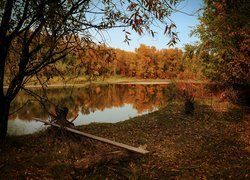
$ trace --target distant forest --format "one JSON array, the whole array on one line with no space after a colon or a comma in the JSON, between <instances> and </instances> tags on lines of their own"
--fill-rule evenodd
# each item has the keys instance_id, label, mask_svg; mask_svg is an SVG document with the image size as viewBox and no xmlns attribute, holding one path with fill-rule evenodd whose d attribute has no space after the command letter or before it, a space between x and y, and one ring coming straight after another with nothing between
<instances>
[{"instance_id":1,"label":"distant forest","mask_svg":"<svg viewBox=\"0 0 250 180\"><path fill-rule=\"evenodd\" d=\"M196 59L194 54L191 51L191 45L186 45L185 50L186 54L180 49L176 48L162 49L156 49L153 45L152 47L141 44L140 47L136 48L134 52L126 51L119 49L110 48L105 45L100 45L92 44L81 46L81 40L78 38L77 48L65 56L63 61L60 61L45 68L39 73L40 76L49 80L55 77L85 79L83 80L90 81L98 79L104 80L109 77L115 76L144 79L165 79L174 78L197 79L202 77L201 63Z\"/></svg>"}]
</instances>

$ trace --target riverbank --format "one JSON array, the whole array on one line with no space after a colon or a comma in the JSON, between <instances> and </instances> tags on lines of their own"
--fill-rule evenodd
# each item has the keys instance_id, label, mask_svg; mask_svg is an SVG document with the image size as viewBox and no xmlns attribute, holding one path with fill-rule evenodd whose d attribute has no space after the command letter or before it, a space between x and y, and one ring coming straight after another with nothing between
<instances>
[{"instance_id":1,"label":"riverbank","mask_svg":"<svg viewBox=\"0 0 250 180\"><path fill-rule=\"evenodd\" d=\"M69 87L84 87L86 86L98 84L98 85L103 84L162 84L181 83L189 83L200 84L209 83L208 81L196 80L186 79L188 80L170 79L138 79L134 78L116 77L111 77L104 80L86 81L87 80L78 79L70 81L69 80L64 82L63 82L57 78L51 81L46 84L46 87L50 88ZM27 88L41 88L42 86L38 84L33 83L29 83L24 86ZM5 90L7 87L8 86L4 86Z\"/></svg>"},{"instance_id":2,"label":"riverbank","mask_svg":"<svg viewBox=\"0 0 250 180\"><path fill-rule=\"evenodd\" d=\"M61 132L52 129L33 135L14 137L8 137L6 142L0 145L0 179L40 179L44 178L53 179L125 179L191 179L195 178L200 179L204 178L211 179L226 179L230 178L235 179L248 179L250 175L250 167L249 169L250 155L250 112L249 108L234 105L224 101L214 100L212 107L209 103L203 102L197 102L194 116L186 116L183 112L183 104L180 102L173 102L169 103L163 108L158 111L122 122L113 124L103 123L99 124L95 123L88 125L79 127L79 130L137 147L145 148L150 151L150 154L143 156L131 153L121 149L92 140Z\"/></svg>"}]
</instances>

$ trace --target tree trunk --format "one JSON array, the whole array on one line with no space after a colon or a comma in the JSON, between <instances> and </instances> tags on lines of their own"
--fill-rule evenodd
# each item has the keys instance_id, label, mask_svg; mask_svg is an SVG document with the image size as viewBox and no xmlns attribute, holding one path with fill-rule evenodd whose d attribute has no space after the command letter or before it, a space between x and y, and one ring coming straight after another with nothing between
<instances>
[{"instance_id":1,"label":"tree trunk","mask_svg":"<svg viewBox=\"0 0 250 180\"><path fill-rule=\"evenodd\" d=\"M10 102L8 102L4 97L3 100L1 98L0 105L0 140L4 140L7 134L8 120L9 111L10 107Z\"/></svg>"}]
</instances>

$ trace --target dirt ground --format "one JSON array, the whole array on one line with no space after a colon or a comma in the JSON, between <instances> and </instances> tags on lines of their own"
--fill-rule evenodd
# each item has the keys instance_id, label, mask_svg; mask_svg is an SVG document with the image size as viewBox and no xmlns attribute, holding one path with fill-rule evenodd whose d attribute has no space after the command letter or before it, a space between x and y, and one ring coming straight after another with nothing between
<instances>
[{"instance_id":1,"label":"dirt ground","mask_svg":"<svg viewBox=\"0 0 250 180\"><path fill-rule=\"evenodd\" d=\"M82 131L141 148L147 149L150 153L146 155L141 155L134 153L93 140L75 135L51 128L39 134L14 137L8 137L5 142L0 143L0 179L250 179L250 111L249 107L242 107L225 102L218 101L211 106L205 103L196 104L195 112L193 116L186 116L183 112L183 107L181 103L170 103L165 107L158 111L122 122L114 124L99 124L95 123L85 126L77 127Z\"/></svg>"}]
</instances>

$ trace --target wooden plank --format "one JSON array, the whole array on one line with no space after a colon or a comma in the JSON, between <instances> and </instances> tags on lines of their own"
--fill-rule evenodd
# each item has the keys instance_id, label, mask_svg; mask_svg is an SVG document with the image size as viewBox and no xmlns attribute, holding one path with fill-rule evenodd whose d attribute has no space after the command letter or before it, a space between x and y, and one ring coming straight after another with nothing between
<instances>
[{"instance_id":1,"label":"wooden plank","mask_svg":"<svg viewBox=\"0 0 250 180\"><path fill-rule=\"evenodd\" d=\"M66 130L83 136L100 141L106 143L119 147L126 149L130 151L137 152L135 153L145 154L149 153L149 151L139 148L134 147L132 146L117 142L104 138L100 137L90 134L82 132L72 128L66 127L64 127ZM60 128L61 126L55 123L46 121L38 118L34 118L34 120L36 120L52 126Z\"/></svg>"}]
</instances>

